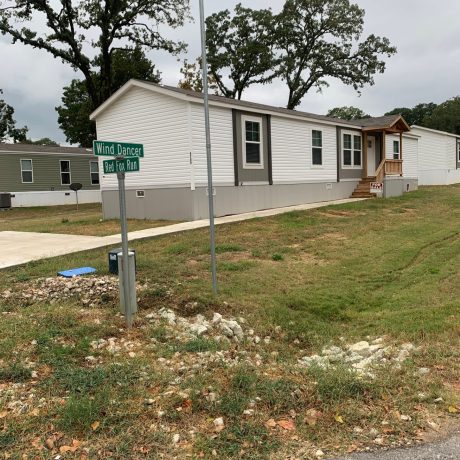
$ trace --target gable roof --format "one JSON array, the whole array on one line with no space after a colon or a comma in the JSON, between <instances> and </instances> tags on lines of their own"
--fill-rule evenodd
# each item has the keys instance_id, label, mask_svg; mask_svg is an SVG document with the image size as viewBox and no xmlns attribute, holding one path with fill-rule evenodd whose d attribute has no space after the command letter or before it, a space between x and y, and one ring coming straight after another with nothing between
<instances>
[{"instance_id":1,"label":"gable roof","mask_svg":"<svg viewBox=\"0 0 460 460\"><path fill-rule=\"evenodd\" d=\"M0 143L0 152L19 153L25 153L32 154L37 153L42 154L46 153L57 154L71 154L92 155L92 149L87 148L75 147L49 146L38 145L32 144L25 144L17 143L13 144L5 143Z\"/></svg>"},{"instance_id":2,"label":"gable roof","mask_svg":"<svg viewBox=\"0 0 460 460\"><path fill-rule=\"evenodd\" d=\"M332 125L359 129L377 127L381 127L381 123L385 122L385 127L390 128L401 119L410 131L410 128L400 115L384 117L370 118L358 120L344 120L332 117L305 112L248 101L227 98L223 96L209 94L209 101L211 105L229 107L231 108L236 107L252 111L277 114L297 118L302 118ZM204 97L203 93L185 89L138 80L131 79L100 106L90 115L90 119L94 120L100 115L127 91L133 87L138 87L164 94L184 100L200 103L204 101Z\"/></svg>"}]
</instances>

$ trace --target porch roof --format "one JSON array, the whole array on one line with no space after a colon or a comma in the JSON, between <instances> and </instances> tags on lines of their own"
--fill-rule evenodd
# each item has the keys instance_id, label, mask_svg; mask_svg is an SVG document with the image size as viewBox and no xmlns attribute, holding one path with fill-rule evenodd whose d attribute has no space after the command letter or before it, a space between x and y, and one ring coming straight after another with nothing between
<instances>
[{"instance_id":1,"label":"porch roof","mask_svg":"<svg viewBox=\"0 0 460 460\"><path fill-rule=\"evenodd\" d=\"M401 115L389 115L387 116L377 117L355 120L357 124L358 124L362 127L363 131L384 131L392 133L399 133L406 132L410 131L410 127Z\"/></svg>"}]
</instances>

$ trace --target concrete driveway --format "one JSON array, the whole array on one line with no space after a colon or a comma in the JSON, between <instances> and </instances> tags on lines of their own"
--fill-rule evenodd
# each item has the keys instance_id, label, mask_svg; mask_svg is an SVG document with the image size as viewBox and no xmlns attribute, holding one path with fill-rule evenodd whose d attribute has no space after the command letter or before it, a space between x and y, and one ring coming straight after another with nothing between
<instances>
[{"instance_id":1,"label":"concrete driveway","mask_svg":"<svg viewBox=\"0 0 460 460\"><path fill-rule=\"evenodd\" d=\"M44 259L108 246L121 243L120 234L102 237L43 233L3 231L0 234L0 269L23 264L36 260ZM319 208L332 205L360 201L360 199L346 199L340 200L300 205L253 212L216 218L215 223L219 225L263 217L267 217L298 210L305 210ZM207 227L209 223L208 219L200 220L132 232L128 236L130 241L148 238Z\"/></svg>"},{"instance_id":2,"label":"concrete driveway","mask_svg":"<svg viewBox=\"0 0 460 460\"><path fill-rule=\"evenodd\" d=\"M27 232L4 231L0 233L0 269L26 263L35 260L43 259L80 251L96 248L106 245L105 238L89 236L66 235L62 234L54 234Z\"/></svg>"}]
</instances>

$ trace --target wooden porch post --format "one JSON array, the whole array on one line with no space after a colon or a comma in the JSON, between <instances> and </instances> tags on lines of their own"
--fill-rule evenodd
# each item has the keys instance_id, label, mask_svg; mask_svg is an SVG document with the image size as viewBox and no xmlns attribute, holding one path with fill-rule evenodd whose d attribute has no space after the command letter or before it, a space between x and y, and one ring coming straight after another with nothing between
<instances>
[{"instance_id":1,"label":"wooden porch post","mask_svg":"<svg viewBox=\"0 0 460 460\"><path fill-rule=\"evenodd\" d=\"M368 137L367 132L363 132L363 168L362 177L364 178L368 177L368 166L367 168L368 160Z\"/></svg>"},{"instance_id":2,"label":"wooden porch post","mask_svg":"<svg viewBox=\"0 0 460 460\"><path fill-rule=\"evenodd\" d=\"M383 171L383 178L386 174L386 163L385 165L386 157L386 131L384 130L382 130L382 161L384 162Z\"/></svg>"}]
</instances>

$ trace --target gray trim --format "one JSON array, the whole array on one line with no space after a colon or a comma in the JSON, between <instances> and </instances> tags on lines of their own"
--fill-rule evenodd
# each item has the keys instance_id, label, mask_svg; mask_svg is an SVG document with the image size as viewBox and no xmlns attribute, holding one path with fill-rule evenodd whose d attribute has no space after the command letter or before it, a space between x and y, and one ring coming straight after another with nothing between
<instances>
[{"instance_id":1,"label":"gray trim","mask_svg":"<svg viewBox=\"0 0 460 460\"><path fill-rule=\"evenodd\" d=\"M343 128L337 127L337 159L338 175L339 181L342 179L362 179L363 173L363 168L364 160L363 162L364 148L362 134L359 129L351 128ZM361 136L362 155L361 168L342 168L342 131L352 131L360 134Z\"/></svg>"},{"instance_id":2,"label":"gray trim","mask_svg":"<svg viewBox=\"0 0 460 460\"><path fill-rule=\"evenodd\" d=\"M237 186L239 185L238 166L238 145L237 122L237 111L236 109L232 109L232 117L233 145L234 167L234 185Z\"/></svg>"},{"instance_id":3,"label":"gray trim","mask_svg":"<svg viewBox=\"0 0 460 460\"><path fill-rule=\"evenodd\" d=\"M238 185L243 185L247 182L251 183L256 182L262 182L269 183L269 169L268 146L267 116L263 114L257 114L246 112L236 111L236 143L238 176ZM243 157L243 144L244 134L242 131L242 116L261 118L262 122L261 131L263 142L262 142L263 168L257 169L248 169L243 167L244 160Z\"/></svg>"}]
</instances>

